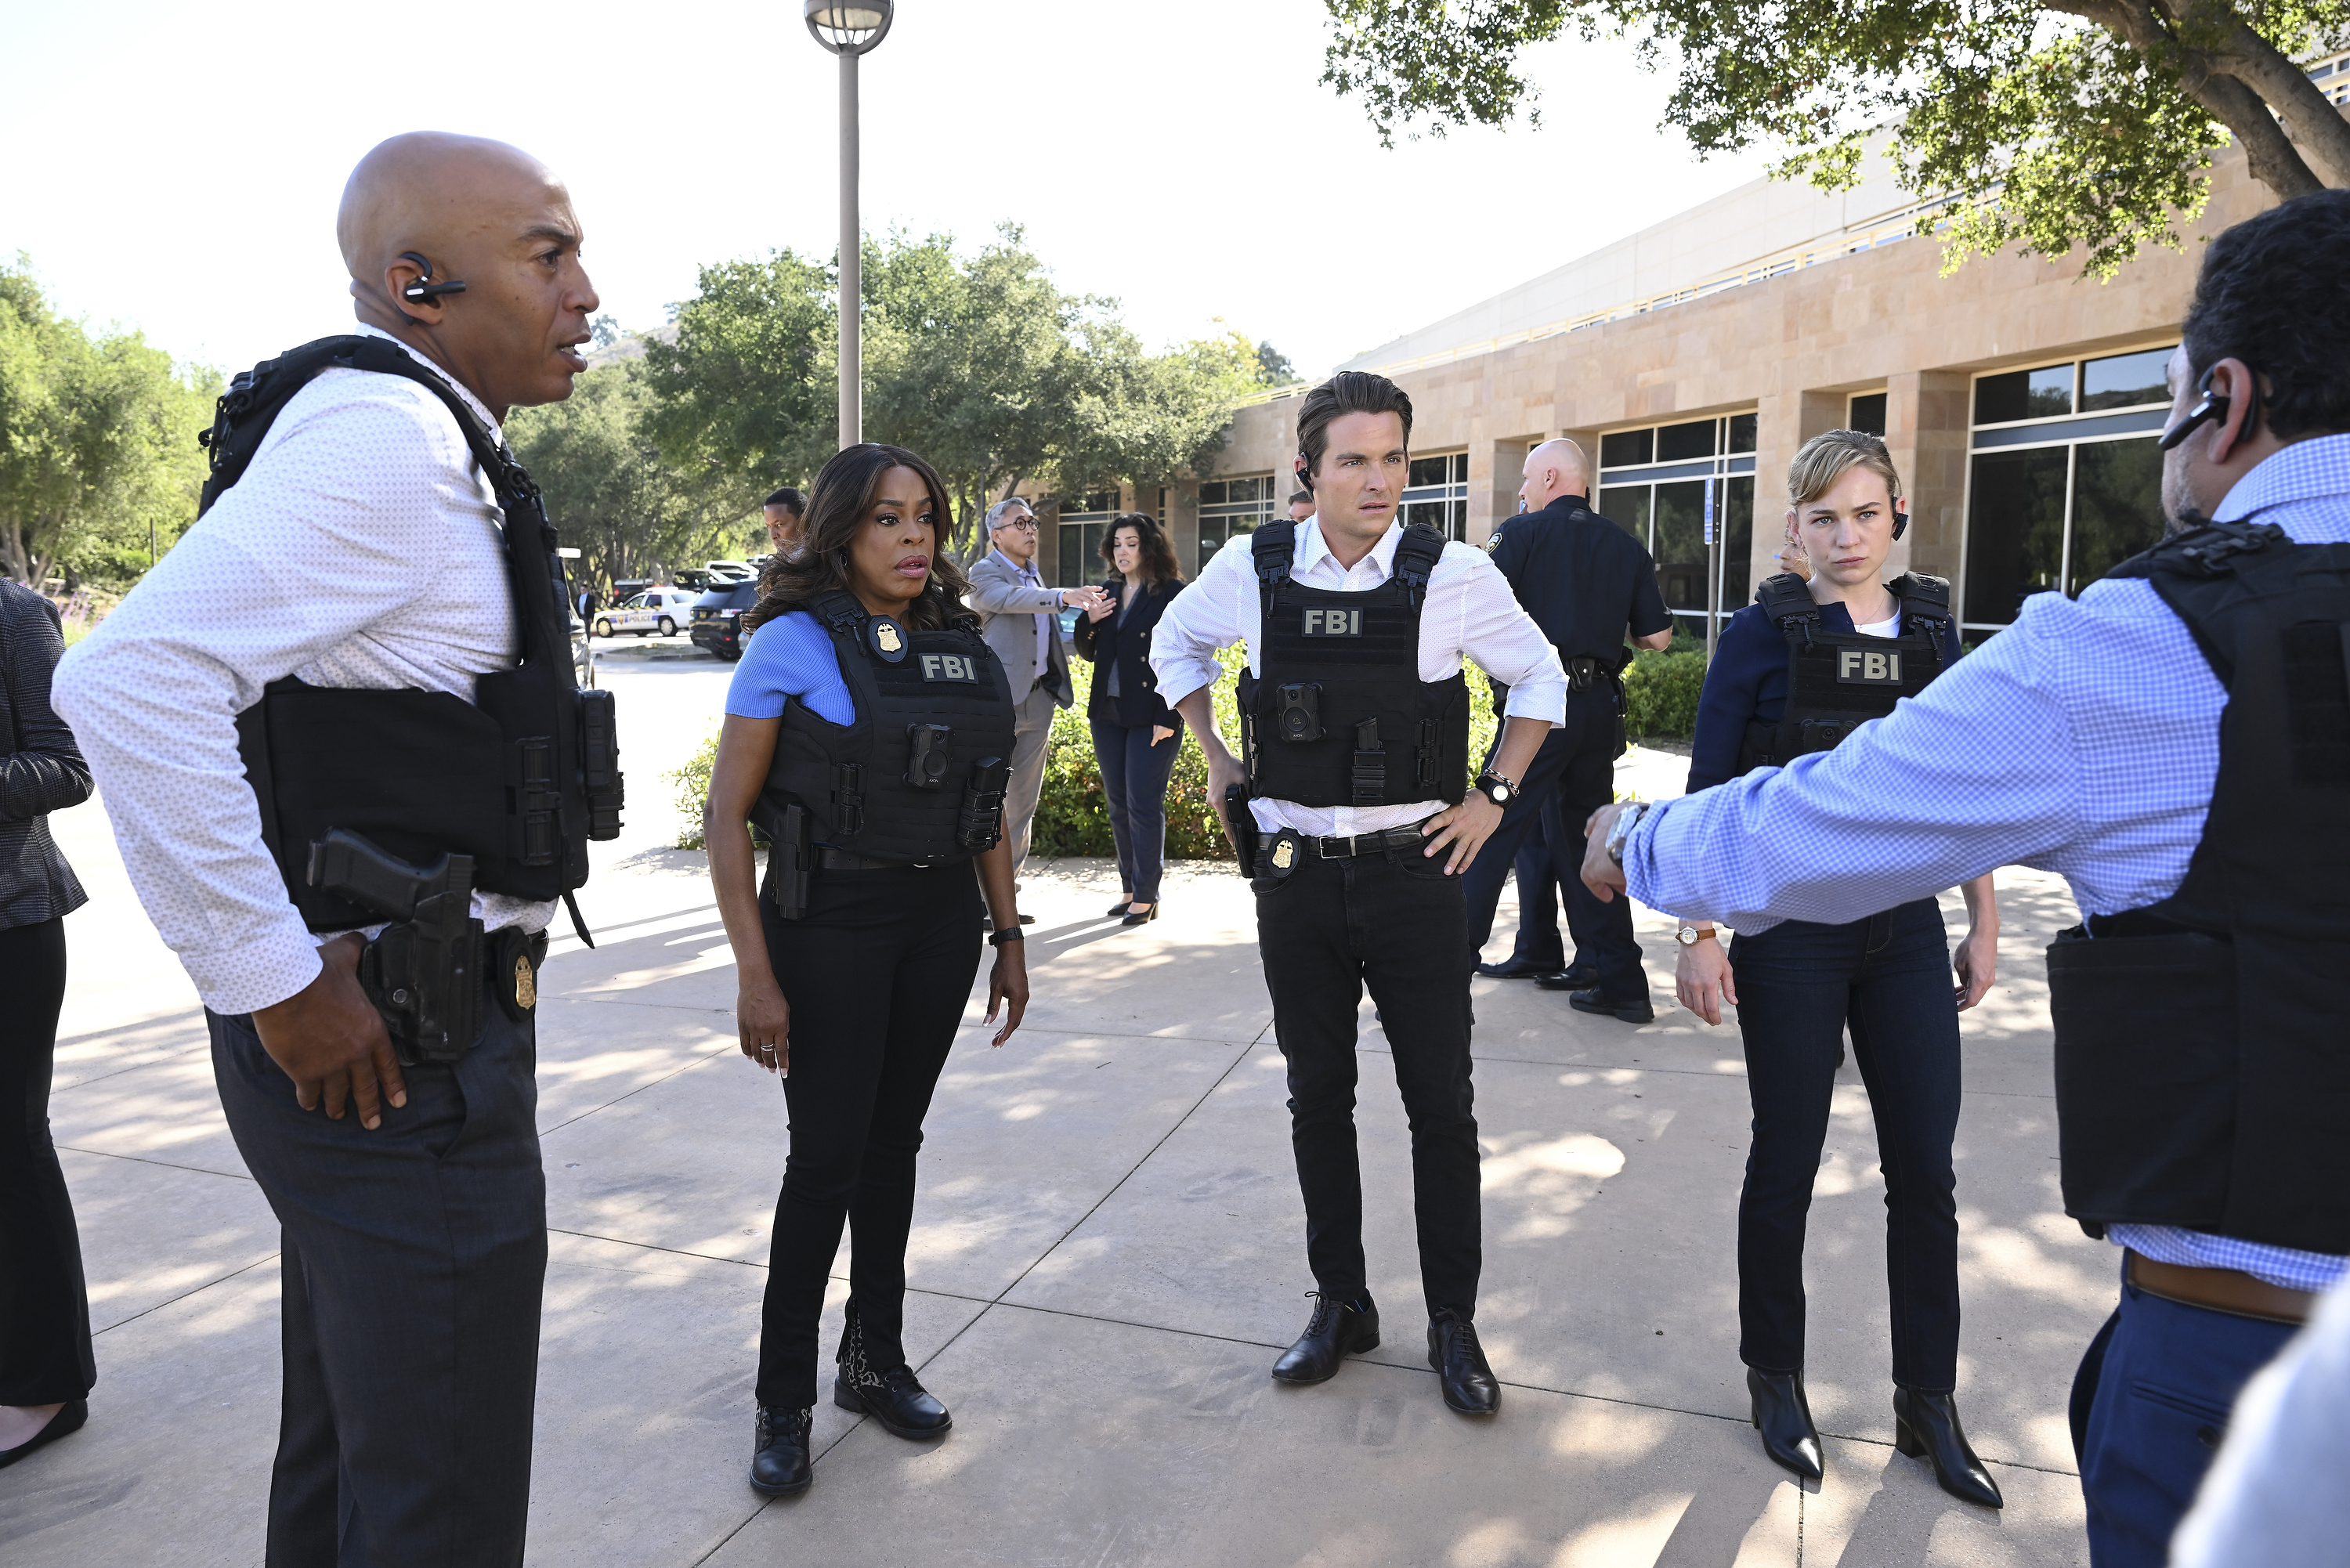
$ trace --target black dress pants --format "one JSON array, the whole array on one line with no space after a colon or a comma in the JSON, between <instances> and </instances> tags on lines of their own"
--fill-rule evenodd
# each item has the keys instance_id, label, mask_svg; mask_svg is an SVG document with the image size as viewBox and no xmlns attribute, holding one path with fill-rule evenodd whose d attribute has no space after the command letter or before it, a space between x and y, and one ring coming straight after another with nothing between
<instances>
[{"instance_id":1,"label":"black dress pants","mask_svg":"<svg viewBox=\"0 0 2350 1568\"><path fill-rule=\"evenodd\" d=\"M247 1016L208 1015L216 1082L237 1147L281 1222L283 1385L280 1433L269 1503L267 1568L515 1568L525 1554L541 1301L547 1252L544 1178L536 1123L535 1020L517 1023L489 1002L479 1043L458 1062L403 1067L409 1104L385 1109L379 1129L298 1107L293 1083L266 1054Z\"/></svg>"},{"instance_id":2,"label":"black dress pants","mask_svg":"<svg viewBox=\"0 0 2350 1568\"><path fill-rule=\"evenodd\" d=\"M1802 1266L1809 1204L1826 1136L1839 1044L1848 1023L1855 1058L1868 1092L1887 1192L1887 1264L1895 1382L1925 1393L1954 1389L1960 1317L1952 1147L1960 1104L1960 1037L1946 932L1938 903L1925 898L1840 926L1792 920L1757 935L1738 934L1731 947L1753 1114L1752 1138L1739 1215L1741 1359L1767 1372L1794 1372L1804 1367L1805 1303Z\"/></svg>"},{"instance_id":3,"label":"black dress pants","mask_svg":"<svg viewBox=\"0 0 2350 1568\"><path fill-rule=\"evenodd\" d=\"M1419 1254L1427 1307L1473 1315L1481 1265L1480 1160L1471 1079L1462 879L1442 875L1443 859L1408 849L1327 861L1307 853L1287 877L1255 879L1260 948L1280 1047L1287 1062L1294 1151L1306 1217L1308 1262L1322 1294L1352 1301L1367 1292L1358 1153L1353 1113L1357 1082L1357 1014L1366 986L1381 1015L1410 1129Z\"/></svg>"},{"instance_id":4,"label":"black dress pants","mask_svg":"<svg viewBox=\"0 0 2350 1568\"><path fill-rule=\"evenodd\" d=\"M0 1405L34 1406L67 1403L86 1397L96 1381L85 1282L74 1215L49 1129L47 1112L57 1028L67 979L67 947L62 918L0 930Z\"/></svg>"},{"instance_id":5,"label":"black dress pants","mask_svg":"<svg viewBox=\"0 0 2350 1568\"><path fill-rule=\"evenodd\" d=\"M864 1332L868 1362L877 1371L901 1365L905 1264L924 1117L957 1032L981 958L983 904L973 867L816 872L804 919L783 921L766 898L761 906L771 962L790 1009L787 1095L790 1147L774 1222L756 1395L761 1405L800 1409L816 1402L819 1315L845 1221L852 1237L851 1302Z\"/></svg>"},{"instance_id":6,"label":"black dress pants","mask_svg":"<svg viewBox=\"0 0 2350 1568\"><path fill-rule=\"evenodd\" d=\"M1545 834L1563 895L1576 961L1597 971L1599 988L1611 1001L1646 998L1647 983L1628 900L1621 896L1603 904L1579 879L1584 826L1592 813L1614 800L1614 763L1620 751L1613 690L1604 684L1568 696L1564 722L1546 735L1519 794L1461 879L1467 888L1469 966L1473 967L1491 934L1502 884L1523 846L1536 833ZM1521 900L1528 896L1522 877Z\"/></svg>"}]
</instances>

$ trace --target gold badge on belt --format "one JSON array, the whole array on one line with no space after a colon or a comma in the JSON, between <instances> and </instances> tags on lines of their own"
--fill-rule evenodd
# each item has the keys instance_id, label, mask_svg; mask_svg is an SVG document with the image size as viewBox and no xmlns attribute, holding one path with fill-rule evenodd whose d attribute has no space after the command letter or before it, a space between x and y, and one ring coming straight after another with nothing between
<instances>
[{"instance_id":1,"label":"gold badge on belt","mask_svg":"<svg viewBox=\"0 0 2350 1568\"><path fill-rule=\"evenodd\" d=\"M1295 864L1296 843L1293 840L1285 837L1277 840L1272 851L1271 863L1277 871L1287 872Z\"/></svg>"},{"instance_id":2,"label":"gold badge on belt","mask_svg":"<svg viewBox=\"0 0 2350 1568\"><path fill-rule=\"evenodd\" d=\"M518 1006L525 1011L534 1010L536 999L535 974L527 950L515 955L514 969L514 994Z\"/></svg>"}]
</instances>

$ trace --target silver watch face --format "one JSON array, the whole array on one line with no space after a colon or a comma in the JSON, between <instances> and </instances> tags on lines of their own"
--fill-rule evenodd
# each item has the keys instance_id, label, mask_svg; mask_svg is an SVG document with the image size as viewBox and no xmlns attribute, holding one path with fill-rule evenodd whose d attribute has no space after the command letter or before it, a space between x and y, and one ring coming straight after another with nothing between
<instances>
[{"instance_id":1,"label":"silver watch face","mask_svg":"<svg viewBox=\"0 0 2350 1568\"><path fill-rule=\"evenodd\" d=\"M1676 932L1677 940L1683 946L1693 946L1699 939L1699 934L1695 927L1682 926Z\"/></svg>"}]
</instances>

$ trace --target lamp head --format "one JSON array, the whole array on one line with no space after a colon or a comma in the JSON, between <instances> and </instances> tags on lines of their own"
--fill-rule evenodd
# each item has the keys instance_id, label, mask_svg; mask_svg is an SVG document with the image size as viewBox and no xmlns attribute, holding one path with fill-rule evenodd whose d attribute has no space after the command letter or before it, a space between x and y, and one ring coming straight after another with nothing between
<instances>
[{"instance_id":1,"label":"lamp head","mask_svg":"<svg viewBox=\"0 0 2350 1568\"><path fill-rule=\"evenodd\" d=\"M889 30L894 16L894 0L804 0L804 16L810 33L826 49L839 55L862 55L879 45Z\"/></svg>"}]
</instances>

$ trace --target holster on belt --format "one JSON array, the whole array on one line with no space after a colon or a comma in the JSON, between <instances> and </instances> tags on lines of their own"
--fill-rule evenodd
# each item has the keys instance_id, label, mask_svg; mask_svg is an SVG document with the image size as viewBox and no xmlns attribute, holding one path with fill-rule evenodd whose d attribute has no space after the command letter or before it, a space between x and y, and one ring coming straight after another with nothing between
<instances>
[{"instance_id":1,"label":"holster on belt","mask_svg":"<svg viewBox=\"0 0 2350 1568\"><path fill-rule=\"evenodd\" d=\"M336 827L309 847L308 876L311 884L393 921L363 950L357 973L360 985L381 1015L400 1063L459 1061L479 1038L486 977L483 925L469 909L474 863L470 856L446 853L429 869L393 857L360 835Z\"/></svg>"},{"instance_id":2,"label":"holster on belt","mask_svg":"<svg viewBox=\"0 0 2350 1568\"><path fill-rule=\"evenodd\" d=\"M773 904L779 918L788 920L802 919L806 914L814 857L809 820L804 807L795 804L785 806L777 815L776 831L770 845L763 896Z\"/></svg>"},{"instance_id":3,"label":"holster on belt","mask_svg":"<svg viewBox=\"0 0 2350 1568\"><path fill-rule=\"evenodd\" d=\"M1229 836L1235 849L1238 869L1244 877L1253 877L1262 847L1262 834L1249 807L1249 793L1245 784L1233 784L1226 790L1223 800L1223 814Z\"/></svg>"}]
</instances>

